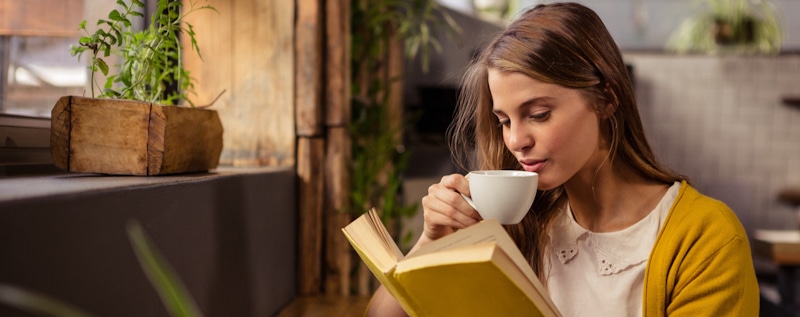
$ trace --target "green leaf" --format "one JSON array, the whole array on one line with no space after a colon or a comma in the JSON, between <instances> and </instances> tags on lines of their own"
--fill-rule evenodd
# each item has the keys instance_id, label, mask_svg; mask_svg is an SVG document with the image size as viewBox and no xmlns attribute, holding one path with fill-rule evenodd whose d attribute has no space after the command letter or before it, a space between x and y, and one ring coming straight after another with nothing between
<instances>
[{"instance_id":1,"label":"green leaf","mask_svg":"<svg viewBox=\"0 0 800 317\"><path fill-rule=\"evenodd\" d=\"M172 316L201 316L200 310L184 286L168 263L154 246L138 221L130 221L127 226L128 237L134 249L137 258L141 266L151 283L157 291L168 310Z\"/></svg>"},{"instance_id":2,"label":"green leaf","mask_svg":"<svg viewBox=\"0 0 800 317\"><path fill-rule=\"evenodd\" d=\"M114 21L123 21L124 19L121 15L118 10L114 9L108 14L108 18Z\"/></svg>"},{"instance_id":3,"label":"green leaf","mask_svg":"<svg viewBox=\"0 0 800 317\"><path fill-rule=\"evenodd\" d=\"M0 303L2 303L18 309L36 314L65 317L87 317L91 315L82 310L62 301L40 293L21 288L8 285L0 284Z\"/></svg>"},{"instance_id":4,"label":"green leaf","mask_svg":"<svg viewBox=\"0 0 800 317\"><path fill-rule=\"evenodd\" d=\"M111 75L113 76L108 76L104 85L104 89L107 90L111 89L113 85L116 76Z\"/></svg>"},{"instance_id":5,"label":"green leaf","mask_svg":"<svg viewBox=\"0 0 800 317\"><path fill-rule=\"evenodd\" d=\"M110 88L105 88L104 91L103 95L100 96L115 98L119 98L121 95L121 93L117 92L117 91Z\"/></svg>"},{"instance_id":6,"label":"green leaf","mask_svg":"<svg viewBox=\"0 0 800 317\"><path fill-rule=\"evenodd\" d=\"M113 31L117 39L119 39L119 44L122 45L123 40L123 36L122 34L119 30L115 29Z\"/></svg>"},{"instance_id":7,"label":"green leaf","mask_svg":"<svg viewBox=\"0 0 800 317\"><path fill-rule=\"evenodd\" d=\"M108 75L108 66L106 62L102 59L101 58L97 58L96 61L96 63L103 75L106 76Z\"/></svg>"}]
</instances>

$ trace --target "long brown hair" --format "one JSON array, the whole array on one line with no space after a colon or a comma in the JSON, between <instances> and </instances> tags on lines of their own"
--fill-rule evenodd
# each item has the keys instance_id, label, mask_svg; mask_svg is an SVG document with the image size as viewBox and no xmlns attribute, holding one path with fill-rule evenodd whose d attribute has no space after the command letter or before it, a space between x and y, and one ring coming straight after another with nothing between
<instances>
[{"instance_id":1,"label":"long brown hair","mask_svg":"<svg viewBox=\"0 0 800 317\"><path fill-rule=\"evenodd\" d=\"M472 63L463 78L456 116L448 131L453 158L463 169L521 169L514 155L505 147L501 130L497 128L497 118L492 112L492 99L488 84L488 69L492 68L508 72L518 72L540 81L579 90L594 105L597 112L609 115L608 120L611 164L626 164L646 178L668 184L685 178L666 169L658 163L646 139L637 107L630 75L619 50L600 18L590 9L577 3L558 3L546 5L539 5L523 13L492 41ZM548 229L558 211L565 206L567 199L563 186L545 191L539 191L530 211L520 224L505 227L544 282L544 261L549 240ZM617 105L612 114L603 106L610 103Z\"/></svg>"}]
</instances>

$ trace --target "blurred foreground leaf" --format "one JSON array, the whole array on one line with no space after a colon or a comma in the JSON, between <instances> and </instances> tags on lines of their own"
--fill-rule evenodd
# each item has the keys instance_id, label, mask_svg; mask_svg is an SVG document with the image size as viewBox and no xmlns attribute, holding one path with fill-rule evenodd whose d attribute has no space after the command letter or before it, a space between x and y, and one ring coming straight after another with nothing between
<instances>
[{"instance_id":1,"label":"blurred foreground leaf","mask_svg":"<svg viewBox=\"0 0 800 317\"><path fill-rule=\"evenodd\" d=\"M162 301L168 310L171 316L191 317L202 316L199 308L173 270L160 254L142 228L140 222L131 220L128 224L127 229L128 235L140 265L146 274L151 283L160 296Z\"/></svg>"},{"instance_id":2,"label":"blurred foreground leaf","mask_svg":"<svg viewBox=\"0 0 800 317\"><path fill-rule=\"evenodd\" d=\"M63 317L88 317L93 315L91 315L67 303L42 294L21 288L2 284L0 284L0 303L31 313L45 315Z\"/></svg>"}]
</instances>

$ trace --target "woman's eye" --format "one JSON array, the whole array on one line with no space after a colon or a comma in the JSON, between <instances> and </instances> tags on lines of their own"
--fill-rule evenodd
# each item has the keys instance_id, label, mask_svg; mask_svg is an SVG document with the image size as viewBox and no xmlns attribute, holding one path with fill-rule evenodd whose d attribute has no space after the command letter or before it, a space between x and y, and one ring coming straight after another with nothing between
<instances>
[{"instance_id":1,"label":"woman's eye","mask_svg":"<svg viewBox=\"0 0 800 317\"><path fill-rule=\"evenodd\" d=\"M529 116L530 119L538 121L543 121L548 119L550 115L550 111L544 111L546 112L534 113Z\"/></svg>"},{"instance_id":2,"label":"woman's eye","mask_svg":"<svg viewBox=\"0 0 800 317\"><path fill-rule=\"evenodd\" d=\"M510 125L510 120L506 119L499 119L499 121L497 125L499 127L506 127Z\"/></svg>"}]
</instances>

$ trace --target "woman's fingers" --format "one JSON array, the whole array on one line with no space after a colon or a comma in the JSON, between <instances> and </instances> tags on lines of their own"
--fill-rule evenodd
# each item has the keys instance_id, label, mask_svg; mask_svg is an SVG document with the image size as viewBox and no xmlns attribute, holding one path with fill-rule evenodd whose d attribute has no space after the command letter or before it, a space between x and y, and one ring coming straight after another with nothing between
<instances>
[{"instance_id":1,"label":"woman's fingers","mask_svg":"<svg viewBox=\"0 0 800 317\"><path fill-rule=\"evenodd\" d=\"M442 225L461 229L477 223L481 218L475 218L474 212L469 205L465 202L458 207L453 206L449 203L431 196L426 196L423 200L423 204L425 212L424 215L425 222L434 225ZM458 194L458 199L464 200L462 199ZM466 209L466 211L461 211Z\"/></svg>"},{"instance_id":2,"label":"woman's fingers","mask_svg":"<svg viewBox=\"0 0 800 317\"><path fill-rule=\"evenodd\" d=\"M459 192L458 189L468 191L468 183L462 175L454 174L443 177L440 183L432 185L428 188L428 195L422 198L423 211L424 209L425 234L432 239L436 239L441 237L450 233L455 229L460 229L468 227L480 221L481 217L464 199Z\"/></svg>"}]
</instances>

